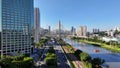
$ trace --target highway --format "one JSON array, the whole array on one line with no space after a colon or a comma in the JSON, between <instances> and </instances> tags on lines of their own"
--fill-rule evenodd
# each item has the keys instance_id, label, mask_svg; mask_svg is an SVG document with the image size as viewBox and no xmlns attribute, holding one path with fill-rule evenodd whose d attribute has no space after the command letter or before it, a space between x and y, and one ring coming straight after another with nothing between
<instances>
[{"instance_id":1,"label":"highway","mask_svg":"<svg viewBox=\"0 0 120 68\"><path fill-rule=\"evenodd\" d=\"M52 45L55 50L55 54L57 55L57 60L58 68L71 68L70 65L70 64L67 59L65 55L63 50L62 49L60 45L57 45L53 42L51 42L50 45ZM38 67L36 68L47 68L47 66L44 61L46 53L47 53L49 48L49 44L45 46L47 47L45 48L43 53L39 61L36 63Z\"/></svg>"},{"instance_id":2,"label":"highway","mask_svg":"<svg viewBox=\"0 0 120 68\"><path fill-rule=\"evenodd\" d=\"M44 63L45 56L49 48L50 47L46 46L42 55L40 59L36 64L37 64L37 68L47 68L45 62Z\"/></svg>"},{"instance_id":3,"label":"highway","mask_svg":"<svg viewBox=\"0 0 120 68\"><path fill-rule=\"evenodd\" d=\"M62 50L62 49L60 45L54 45L55 52L57 56L58 66L58 68L71 68L69 63L63 51Z\"/></svg>"}]
</instances>

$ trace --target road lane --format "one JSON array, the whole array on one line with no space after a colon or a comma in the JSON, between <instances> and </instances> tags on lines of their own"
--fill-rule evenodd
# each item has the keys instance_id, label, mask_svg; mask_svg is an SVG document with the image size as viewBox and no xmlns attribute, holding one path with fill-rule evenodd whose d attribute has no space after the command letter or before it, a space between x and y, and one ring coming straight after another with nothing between
<instances>
[{"instance_id":1,"label":"road lane","mask_svg":"<svg viewBox=\"0 0 120 68\"><path fill-rule=\"evenodd\" d=\"M60 45L55 45L54 47L56 55L57 55L58 64L58 68L71 68L69 63L68 62L67 58L65 56L64 51L63 53L62 49Z\"/></svg>"}]
</instances>

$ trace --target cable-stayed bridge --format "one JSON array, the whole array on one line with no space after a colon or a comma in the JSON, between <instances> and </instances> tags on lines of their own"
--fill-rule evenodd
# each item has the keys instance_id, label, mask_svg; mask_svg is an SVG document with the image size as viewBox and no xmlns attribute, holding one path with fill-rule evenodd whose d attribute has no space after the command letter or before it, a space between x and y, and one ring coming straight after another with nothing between
<instances>
[{"instance_id":1,"label":"cable-stayed bridge","mask_svg":"<svg viewBox=\"0 0 120 68\"><path fill-rule=\"evenodd\" d=\"M67 37L70 33L71 32L67 30L61 22L60 19L59 21L55 27L53 29L50 34L51 37L55 37L61 39L59 38Z\"/></svg>"}]
</instances>

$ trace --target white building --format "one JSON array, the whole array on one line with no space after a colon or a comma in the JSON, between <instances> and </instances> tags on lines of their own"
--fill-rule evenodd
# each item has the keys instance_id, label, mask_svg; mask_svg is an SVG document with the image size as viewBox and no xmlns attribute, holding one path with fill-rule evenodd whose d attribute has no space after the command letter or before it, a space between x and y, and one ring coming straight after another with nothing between
<instances>
[{"instance_id":1,"label":"white building","mask_svg":"<svg viewBox=\"0 0 120 68\"><path fill-rule=\"evenodd\" d=\"M100 39L106 42L114 41L119 42L120 42L120 38L110 37L103 37Z\"/></svg>"},{"instance_id":2,"label":"white building","mask_svg":"<svg viewBox=\"0 0 120 68\"><path fill-rule=\"evenodd\" d=\"M85 26L79 26L77 32L77 37L86 37L87 31L87 27Z\"/></svg>"},{"instance_id":3,"label":"white building","mask_svg":"<svg viewBox=\"0 0 120 68\"><path fill-rule=\"evenodd\" d=\"M112 30L108 30L110 31L107 31L108 36L109 36L113 37L114 35L114 31Z\"/></svg>"},{"instance_id":4,"label":"white building","mask_svg":"<svg viewBox=\"0 0 120 68\"><path fill-rule=\"evenodd\" d=\"M120 27L115 27L114 30L120 31Z\"/></svg>"}]
</instances>

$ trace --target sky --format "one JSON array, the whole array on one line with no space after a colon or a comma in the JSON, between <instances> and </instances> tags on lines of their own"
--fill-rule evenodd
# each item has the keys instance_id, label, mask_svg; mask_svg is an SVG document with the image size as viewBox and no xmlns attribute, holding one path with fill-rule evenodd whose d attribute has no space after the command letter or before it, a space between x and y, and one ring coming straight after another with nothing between
<instances>
[{"instance_id":1,"label":"sky","mask_svg":"<svg viewBox=\"0 0 120 68\"><path fill-rule=\"evenodd\" d=\"M76 28L78 28L80 26L87 26L88 30L89 31L90 31L94 28L98 28L102 30L105 30L112 29L116 26L120 26L120 0L34 0L34 7L38 7L40 10L40 19L41 27L46 28L48 28L48 26L51 26L52 29L56 29L58 26L58 24L59 20L60 20L62 24L64 29L68 29L70 30L72 25L73 26Z\"/></svg>"}]
</instances>

